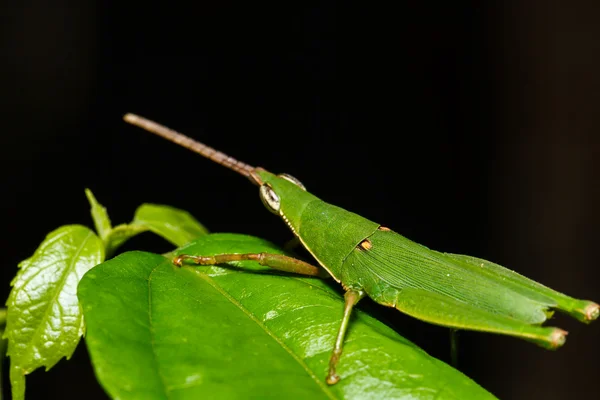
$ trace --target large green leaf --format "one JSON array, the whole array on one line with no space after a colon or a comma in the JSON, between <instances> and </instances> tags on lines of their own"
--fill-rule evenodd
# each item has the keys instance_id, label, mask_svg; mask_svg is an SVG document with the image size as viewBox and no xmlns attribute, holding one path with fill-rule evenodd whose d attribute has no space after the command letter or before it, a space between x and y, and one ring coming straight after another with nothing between
<instances>
[{"instance_id":1,"label":"large green leaf","mask_svg":"<svg viewBox=\"0 0 600 400\"><path fill-rule=\"evenodd\" d=\"M150 231L162 237L176 246L181 246L199 237L208 233L208 230L201 224L188 212L171 206L146 203L137 208L132 222L128 224L122 224L115 227L111 232L108 239L107 253L111 254L120 246L133 236L146 231Z\"/></svg>"},{"instance_id":2,"label":"large green leaf","mask_svg":"<svg viewBox=\"0 0 600 400\"><path fill-rule=\"evenodd\" d=\"M102 241L88 228L78 225L70 225L61 227L49 234L32 256L19 264L20 269L12 283L13 287L7 301L7 323L4 337L8 339L8 349L11 365L10 375L14 399L24 399L25 385L25 375L44 365L48 370L63 357L70 358L84 331L84 323L77 297L77 286L82 276L91 268L103 261L104 251Z\"/></svg>"},{"instance_id":3,"label":"large green leaf","mask_svg":"<svg viewBox=\"0 0 600 400\"><path fill-rule=\"evenodd\" d=\"M321 280L277 273L253 262L239 262L227 267L176 267L162 256L141 252L128 252L104 263L85 274L79 286L79 295L88 328L86 341L98 379L111 397L123 399L275 398L422 399L488 399L494 397L458 371L431 357L388 327L359 310L354 315L338 370L343 380L333 386L326 386L325 379L330 354L342 315L343 303L340 295ZM176 252L209 255L222 253L259 252L263 251L281 253L273 244L254 237L230 234L206 235Z\"/></svg>"}]
</instances>

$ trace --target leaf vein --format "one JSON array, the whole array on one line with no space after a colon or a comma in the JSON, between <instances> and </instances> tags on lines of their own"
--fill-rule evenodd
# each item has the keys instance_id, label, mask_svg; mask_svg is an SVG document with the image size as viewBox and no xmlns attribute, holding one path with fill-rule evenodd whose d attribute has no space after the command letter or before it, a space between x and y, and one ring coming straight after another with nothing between
<instances>
[{"instance_id":1,"label":"leaf vein","mask_svg":"<svg viewBox=\"0 0 600 400\"><path fill-rule=\"evenodd\" d=\"M56 290L53 296L51 301L47 303L46 310L45 308L44 314L40 320L40 324L36 328L32 335L28 343L29 344L33 343L40 331L41 327L46 325L48 317L53 307L52 306L57 300L60 290L63 286L70 272L76 263L76 261L83 250L87 244L88 240L92 237L93 233L89 232L85 239L81 243L77 250L74 254L69 265L63 272L57 286L58 290ZM29 353L33 350L29 348Z\"/></svg>"},{"instance_id":2,"label":"leaf vein","mask_svg":"<svg viewBox=\"0 0 600 400\"><path fill-rule=\"evenodd\" d=\"M296 355L292 350L253 314L248 310L237 300L215 283L212 278L200 272L196 272L199 277L204 280L227 299L236 306L262 329L286 351L307 373L329 398L336 399L336 398L331 391L316 375L301 358Z\"/></svg>"}]
</instances>

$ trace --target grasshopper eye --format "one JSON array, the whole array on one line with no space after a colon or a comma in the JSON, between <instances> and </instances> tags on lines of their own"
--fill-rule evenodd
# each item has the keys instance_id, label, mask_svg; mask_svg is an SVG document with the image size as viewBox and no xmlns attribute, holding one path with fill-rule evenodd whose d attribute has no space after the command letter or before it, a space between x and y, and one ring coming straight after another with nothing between
<instances>
[{"instance_id":1,"label":"grasshopper eye","mask_svg":"<svg viewBox=\"0 0 600 400\"><path fill-rule=\"evenodd\" d=\"M280 198L275 192L269 184L264 184L260 186L260 197L263 203L267 209L276 214L278 214L280 207Z\"/></svg>"},{"instance_id":2,"label":"grasshopper eye","mask_svg":"<svg viewBox=\"0 0 600 400\"><path fill-rule=\"evenodd\" d=\"M282 178L296 185L302 189L302 190L306 191L306 189L304 185L296 178L288 174L282 173L283 174L279 174L278 177Z\"/></svg>"}]
</instances>

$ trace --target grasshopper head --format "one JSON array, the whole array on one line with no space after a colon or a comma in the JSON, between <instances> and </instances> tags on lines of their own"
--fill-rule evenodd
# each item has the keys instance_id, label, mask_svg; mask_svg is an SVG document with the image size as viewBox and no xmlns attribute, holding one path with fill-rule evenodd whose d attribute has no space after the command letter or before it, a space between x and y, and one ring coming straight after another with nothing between
<instances>
[{"instance_id":1,"label":"grasshopper head","mask_svg":"<svg viewBox=\"0 0 600 400\"><path fill-rule=\"evenodd\" d=\"M250 175L251 180L260 185L260 198L267 209L273 213L281 216L293 231L297 232L298 226L302 212L307 203L317 198L307 192L303 184L295 178L287 174L280 174L276 175L261 168L255 168Z\"/></svg>"}]
</instances>

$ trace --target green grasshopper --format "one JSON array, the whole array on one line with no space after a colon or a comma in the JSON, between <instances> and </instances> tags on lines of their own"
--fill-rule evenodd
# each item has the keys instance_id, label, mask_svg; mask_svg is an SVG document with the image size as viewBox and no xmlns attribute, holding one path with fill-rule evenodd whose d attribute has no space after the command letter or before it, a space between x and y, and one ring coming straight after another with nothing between
<instances>
[{"instance_id":1,"label":"green grasshopper","mask_svg":"<svg viewBox=\"0 0 600 400\"><path fill-rule=\"evenodd\" d=\"M261 264L278 270L314 276L330 276L345 289L345 303L342 320L330 360L326 382L331 385L340 381L336 371L353 307L366 295L379 304L391 307L420 320L450 328L488 332L512 336L527 340L548 349L557 349L565 343L567 332L559 328L540 326L552 313L551 309L558 309L585 323L595 320L600 314L600 306L594 302L575 299L551 289L497 264L470 256L438 252L411 241L390 229L351 212L325 202L308 192L301 182L287 174L276 175L261 168L248 165L168 128L133 114L126 114L125 120L204 156L241 174L260 187L260 197L266 208L282 218L300 242L319 264L320 268L295 258L274 254L224 254L212 256L179 255L172 261L180 267L187 259L198 265L211 265L243 260L255 260Z\"/></svg>"}]
</instances>

